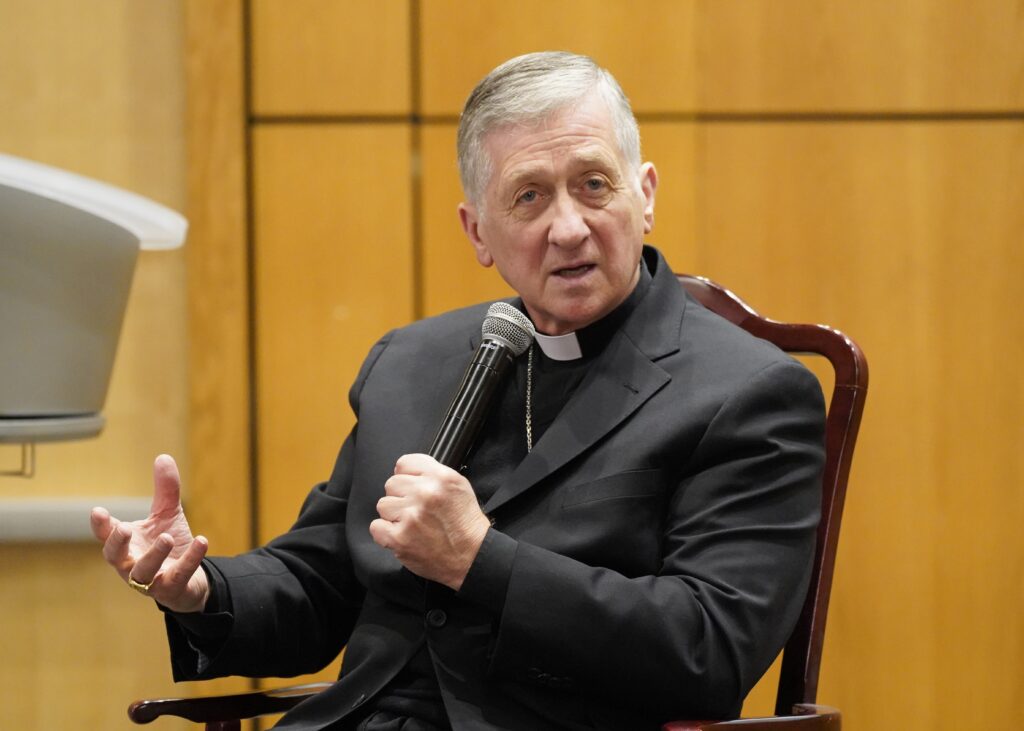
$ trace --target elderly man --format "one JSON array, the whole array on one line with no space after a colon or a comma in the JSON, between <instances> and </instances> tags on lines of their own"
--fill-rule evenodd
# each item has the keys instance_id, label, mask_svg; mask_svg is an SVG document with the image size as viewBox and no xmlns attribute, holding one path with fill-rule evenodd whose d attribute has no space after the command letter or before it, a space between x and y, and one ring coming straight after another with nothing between
<instances>
[{"instance_id":1,"label":"elderly man","mask_svg":"<svg viewBox=\"0 0 1024 731\"><path fill-rule=\"evenodd\" d=\"M192 536L178 501L178 474L170 457L156 460L154 512L147 521L123 524L97 508L92 521L106 558L128 582L165 608L176 679L196 679L231 674L287 676L317 670L347 647L340 681L284 717L282 729L642 729L676 717L734 717L745 695L783 645L800 609L813 550L822 457L823 407L817 380L796 362L710 313L683 293L662 255L642 243L653 226L657 174L652 163L641 163L637 126L627 100L612 76L584 56L542 52L512 59L491 72L468 98L459 126L459 164L466 199L458 213L480 264L495 267L520 296L511 302L529 316L539 335L497 394L481 436L459 472L422 454L478 342L486 305L460 310L388 333L373 347L349 395L359 424L345 440L330 479L312 489L292 530L239 558L206 558L207 540Z\"/></svg>"}]
</instances>

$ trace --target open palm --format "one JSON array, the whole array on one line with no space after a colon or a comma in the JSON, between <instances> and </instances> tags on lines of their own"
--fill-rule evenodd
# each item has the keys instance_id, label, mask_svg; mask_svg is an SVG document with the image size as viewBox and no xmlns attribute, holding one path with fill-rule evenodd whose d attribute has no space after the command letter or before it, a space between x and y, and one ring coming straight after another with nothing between
<instances>
[{"instance_id":1,"label":"open palm","mask_svg":"<svg viewBox=\"0 0 1024 731\"><path fill-rule=\"evenodd\" d=\"M144 587L146 594L173 611L186 612L201 611L209 594L208 580L204 571L199 570L200 563L208 548L206 538L193 536L180 502L180 478L174 459L162 454L154 462L154 495L149 517L141 520L128 522L117 520L104 508L93 508L91 519L92 532L103 544L103 556L123 579Z\"/></svg>"}]
</instances>

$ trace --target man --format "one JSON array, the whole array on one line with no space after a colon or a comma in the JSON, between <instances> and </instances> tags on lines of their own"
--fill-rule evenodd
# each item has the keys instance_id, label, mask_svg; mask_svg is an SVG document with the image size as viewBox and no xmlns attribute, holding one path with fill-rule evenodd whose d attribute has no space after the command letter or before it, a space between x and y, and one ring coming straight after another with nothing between
<instances>
[{"instance_id":1,"label":"man","mask_svg":"<svg viewBox=\"0 0 1024 731\"><path fill-rule=\"evenodd\" d=\"M640 729L677 717L734 717L745 695L782 646L800 610L814 544L822 456L823 409L818 382L796 362L708 312L684 295L665 260L642 240L652 230L657 173L651 163L641 163L636 122L617 82L585 56L544 52L510 60L483 79L466 103L459 129L459 162L466 199L458 215L482 266L495 265L538 330L537 344L518 360L463 471L457 473L422 453L477 344L486 305L460 310L388 333L372 349L349 395L359 422L342 447L331 479L312 490L293 529L266 546L239 557L206 559L207 541L193 537L179 505L177 471L169 457L157 458L153 515L135 524L120 523L98 508L92 521L106 558L131 585L165 607L176 679L195 679L227 674L288 676L319 669L347 647L340 681L284 717L284 729Z\"/></svg>"}]
</instances>

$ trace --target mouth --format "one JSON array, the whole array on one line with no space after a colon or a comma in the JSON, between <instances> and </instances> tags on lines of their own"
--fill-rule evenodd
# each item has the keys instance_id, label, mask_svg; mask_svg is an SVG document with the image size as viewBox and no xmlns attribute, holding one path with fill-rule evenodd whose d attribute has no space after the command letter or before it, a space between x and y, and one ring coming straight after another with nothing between
<instances>
[{"instance_id":1,"label":"mouth","mask_svg":"<svg viewBox=\"0 0 1024 731\"><path fill-rule=\"evenodd\" d=\"M555 276L566 279L577 279L585 276L591 271L596 268L594 264L581 264L576 266L559 269L554 272Z\"/></svg>"}]
</instances>

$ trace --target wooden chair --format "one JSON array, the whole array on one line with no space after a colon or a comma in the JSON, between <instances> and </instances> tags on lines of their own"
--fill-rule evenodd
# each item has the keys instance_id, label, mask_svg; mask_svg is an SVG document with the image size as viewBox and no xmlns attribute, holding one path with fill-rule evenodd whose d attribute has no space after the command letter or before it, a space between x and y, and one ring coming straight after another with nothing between
<instances>
[{"instance_id":1,"label":"wooden chair","mask_svg":"<svg viewBox=\"0 0 1024 731\"><path fill-rule=\"evenodd\" d=\"M790 324L777 322L761 316L732 292L702 277L679 275L679 280L689 293L708 308L755 335L771 342L788 353L821 355L829 360L834 373L834 384L829 403L826 428L826 452L822 488L822 515L818 530L816 551L810 584L798 622L785 646L773 717L717 722L670 722L663 726L664 731L724 731L731 729L750 731L792 729L796 731L834 731L840 728L840 713L832 708L815 705L827 614L842 513L855 444L865 403L868 381L867 361L856 343L838 330L822 325Z\"/></svg>"},{"instance_id":2,"label":"wooden chair","mask_svg":"<svg viewBox=\"0 0 1024 731\"><path fill-rule=\"evenodd\" d=\"M858 345L842 333L828 326L780 323L761 316L733 293L703 277L678 275L681 285L706 307L758 337L770 341L788 353L823 355L831 364L835 378L828 409L826 429L826 458L823 475L822 513L811 580L800 618L784 649L774 717L725 721L673 721L663 725L663 731L829 731L839 731L842 720L836 709L815 705L821 656L841 518L853 452L866 397L868 378L867 362ZM202 698L149 700L132 703L128 713L133 722L145 724L160 716L171 715L206 724L207 731L239 731L239 719L284 712L330 684L325 684Z\"/></svg>"}]
</instances>

